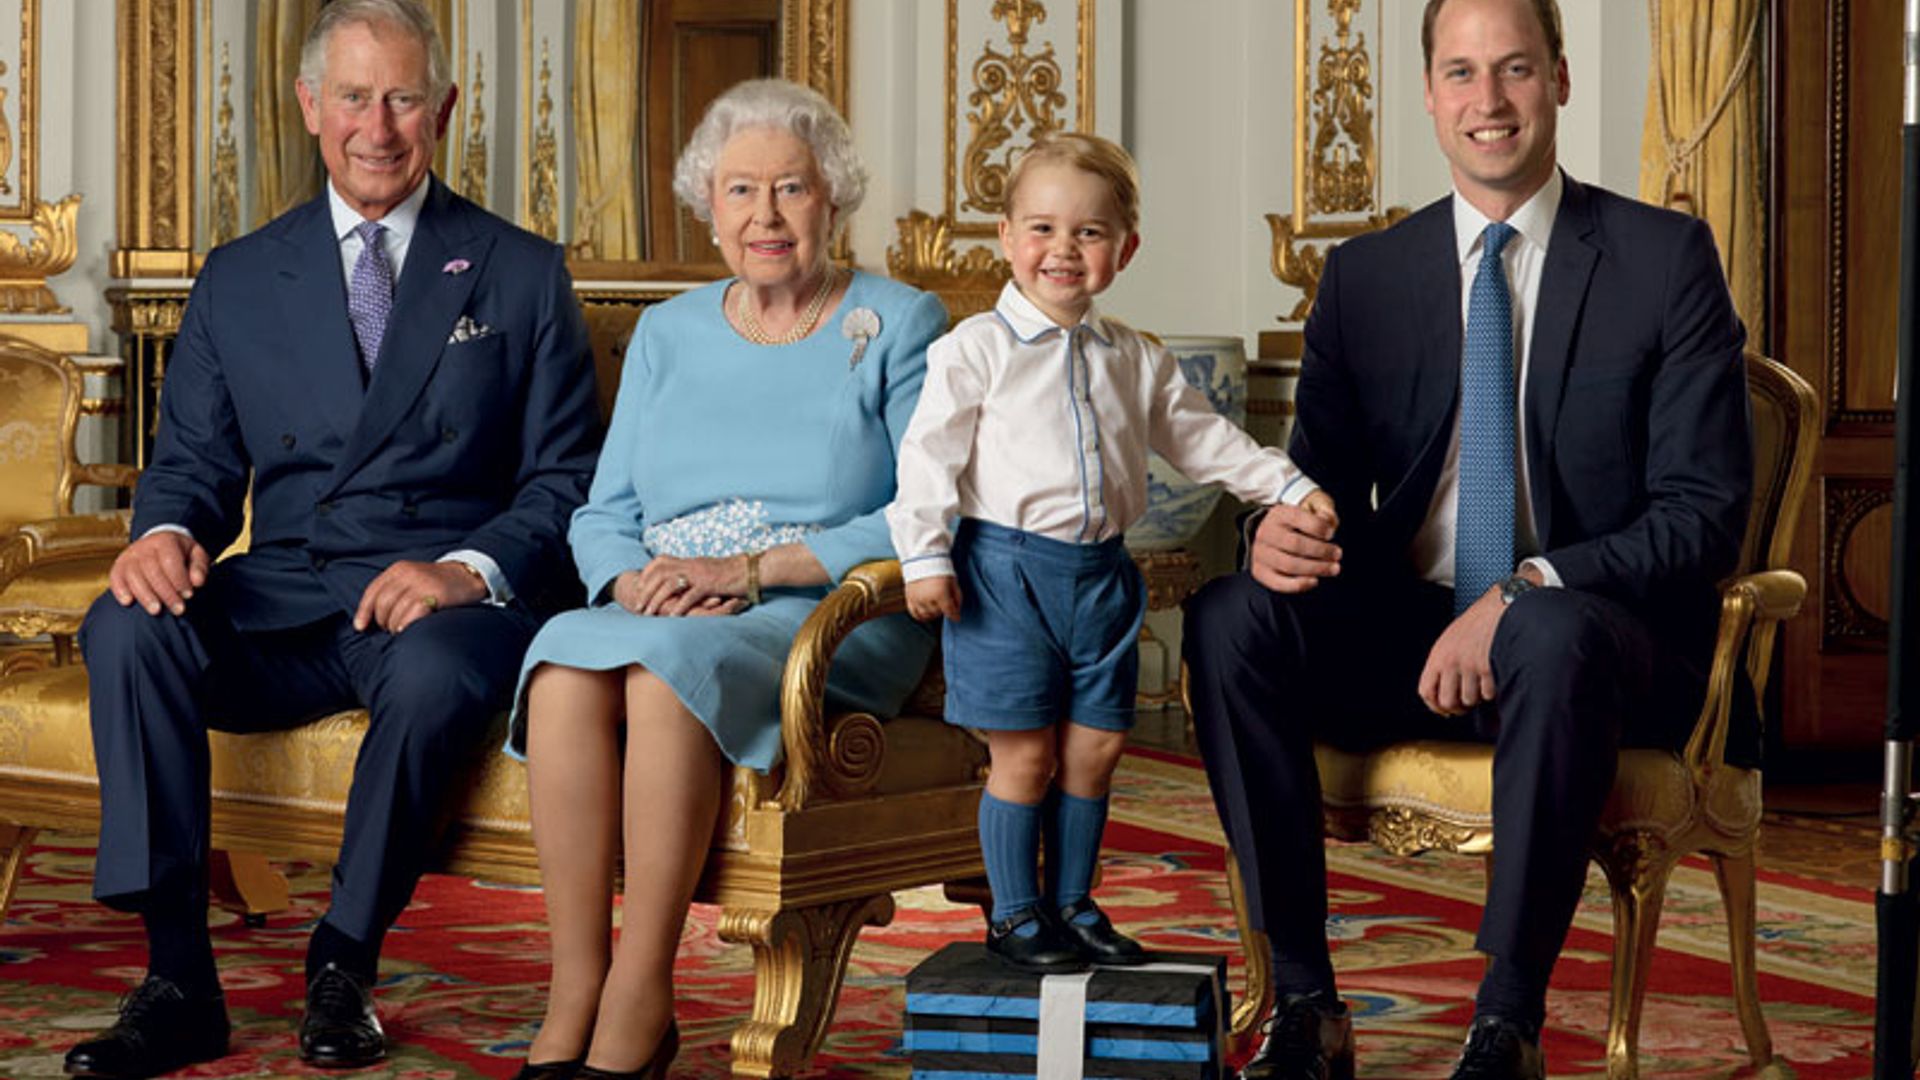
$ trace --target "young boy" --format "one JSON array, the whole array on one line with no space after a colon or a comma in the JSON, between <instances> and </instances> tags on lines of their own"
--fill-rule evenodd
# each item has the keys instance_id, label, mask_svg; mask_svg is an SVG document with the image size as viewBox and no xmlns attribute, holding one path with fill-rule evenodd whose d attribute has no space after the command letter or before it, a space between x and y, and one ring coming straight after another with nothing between
<instances>
[{"instance_id":1,"label":"young boy","mask_svg":"<svg viewBox=\"0 0 1920 1080\"><path fill-rule=\"evenodd\" d=\"M1133 720L1145 589L1121 537L1145 509L1149 448L1198 482L1218 482L1247 502L1293 502L1333 520L1332 502L1277 449L1261 447L1185 382L1172 355L1122 323L1097 313L1093 302L1138 251L1138 179L1126 151L1095 135L1055 134L1036 141L1011 170L999 236L1013 275L993 311L967 319L930 347L925 387L900 449L898 496L887 512L914 618L950 620L944 635L947 721L987 732L992 768L979 813L981 844L994 898L987 947L1008 963L1039 972L1142 962L1141 946L1117 932L1089 895L1106 818L1109 784ZM1046 844L1044 884L1036 870L1042 833Z\"/></svg>"}]
</instances>

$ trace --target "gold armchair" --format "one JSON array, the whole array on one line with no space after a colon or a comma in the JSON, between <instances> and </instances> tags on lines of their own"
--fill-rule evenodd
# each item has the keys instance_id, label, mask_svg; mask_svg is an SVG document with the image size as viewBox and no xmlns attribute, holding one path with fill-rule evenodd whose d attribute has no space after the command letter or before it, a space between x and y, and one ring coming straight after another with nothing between
<instances>
[{"instance_id":1,"label":"gold armchair","mask_svg":"<svg viewBox=\"0 0 1920 1080\"><path fill-rule=\"evenodd\" d=\"M860 623L905 609L899 565L888 560L857 567L804 624L788 657L781 697L785 765L768 776L736 768L696 899L721 906L720 936L753 946L756 990L751 1015L732 1035L733 1074L742 1077L787 1076L804 1068L823 1042L859 927L890 921L893 890L979 878L984 873L976 837L976 812L987 758L982 744L938 718L941 695L937 661L899 717L829 713L824 697L827 670L839 644ZM236 853L327 862L338 849L350 772L368 716L351 710L287 732L212 737L213 846ZM0 677L0 915L35 829L96 829L98 790L88 725L85 668L73 665ZM523 766L492 752L480 763L439 869L506 882L538 883Z\"/></svg>"},{"instance_id":2,"label":"gold armchair","mask_svg":"<svg viewBox=\"0 0 1920 1080\"><path fill-rule=\"evenodd\" d=\"M0 335L0 631L23 637L51 635L56 665L70 661L72 639L88 606L101 591L111 559L126 542L128 523L125 511L75 515L75 490L84 484L131 488L138 471L128 466L80 463L75 442L80 416L107 411L108 404L84 397L83 378L87 371L68 358L18 339Z\"/></svg>"},{"instance_id":3,"label":"gold armchair","mask_svg":"<svg viewBox=\"0 0 1920 1080\"><path fill-rule=\"evenodd\" d=\"M1727 916L1735 999L1750 1058L1763 1075L1781 1075L1759 1001L1756 973L1755 843L1761 816L1761 774L1722 761L1737 667L1743 664L1758 696L1765 690L1778 623L1797 612L1807 592L1804 580L1786 566L1794 529L1811 472L1818 411L1811 387L1789 369L1755 353L1746 358L1754 428L1756 477L1740 573L1722 585L1723 608L1706 698L1687 746L1681 751L1625 749L1591 852L1611 884L1614 942L1607 1048L1610 1080L1637 1077L1637 1037L1646 984L1669 873L1682 856L1701 851L1712 858ZM1361 754L1315 746L1328 836L1343 840L1367 840L1398 855L1440 850L1483 855L1492 852L1492 746L1416 740ZM1249 1031L1272 1006L1268 941L1250 926L1235 862L1229 860L1230 884L1246 962L1247 988L1233 1019L1236 1034Z\"/></svg>"}]
</instances>

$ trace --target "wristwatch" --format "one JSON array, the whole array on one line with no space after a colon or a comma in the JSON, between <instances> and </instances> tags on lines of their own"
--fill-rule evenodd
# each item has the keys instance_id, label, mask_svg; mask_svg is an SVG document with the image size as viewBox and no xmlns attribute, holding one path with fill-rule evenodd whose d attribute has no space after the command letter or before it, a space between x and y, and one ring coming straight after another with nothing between
<instances>
[{"instance_id":1,"label":"wristwatch","mask_svg":"<svg viewBox=\"0 0 1920 1080\"><path fill-rule=\"evenodd\" d=\"M1532 580L1519 573L1514 573L1500 580L1498 584L1500 599L1504 605L1510 605L1517 597L1526 592L1538 587Z\"/></svg>"}]
</instances>

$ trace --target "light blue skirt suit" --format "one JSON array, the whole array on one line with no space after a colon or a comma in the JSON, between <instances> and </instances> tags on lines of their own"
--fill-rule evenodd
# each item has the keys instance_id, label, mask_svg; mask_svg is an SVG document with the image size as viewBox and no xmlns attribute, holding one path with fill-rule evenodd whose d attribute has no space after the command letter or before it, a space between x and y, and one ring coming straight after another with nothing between
<instances>
[{"instance_id":1,"label":"light blue skirt suit","mask_svg":"<svg viewBox=\"0 0 1920 1080\"><path fill-rule=\"evenodd\" d=\"M548 663L595 671L640 665L665 681L735 763L766 771L781 760L778 688L792 639L827 587L769 589L760 604L731 617L654 617L633 615L610 601L613 580L660 554L679 557L728 555L797 540L807 546L836 582L858 563L894 555L882 511L894 494L896 452L922 387L927 345L947 328L946 314L936 297L884 278L856 272L838 309L802 341L776 347L750 344L730 329L722 307L728 281L705 286L644 310L628 349L615 408L587 503L574 514L568 538L590 605L551 619L531 643L522 668L507 751L518 756L525 748L527 680L537 666ZM933 634L903 615L866 623L837 652L827 686L830 702L883 715L895 712L917 681L933 646Z\"/></svg>"}]
</instances>

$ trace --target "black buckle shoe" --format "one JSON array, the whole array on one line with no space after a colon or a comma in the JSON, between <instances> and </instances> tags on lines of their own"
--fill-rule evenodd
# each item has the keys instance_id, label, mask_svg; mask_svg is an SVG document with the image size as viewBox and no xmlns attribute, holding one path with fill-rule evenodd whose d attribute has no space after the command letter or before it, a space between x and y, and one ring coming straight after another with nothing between
<instances>
[{"instance_id":1,"label":"black buckle shoe","mask_svg":"<svg viewBox=\"0 0 1920 1080\"><path fill-rule=\"evenodd\" d=\"M307 1063L321 1068L359 1068L379 1062L386 1054L384 1034L375 1011L370 984L329 962L307 984L305 1011L299 1030L300 1057Z\"/></svg>"},{"instance_id":2,"label":"black buckle shoe","mask_svg":"<svg viewBox=\"0 0 1920 1080\"><path fill-rule=\"evenodd\" d=\"M666 1080L668 1068L678 1051L680 1039L676 1020L671 1020L650 1058L635 1070L619 1072L610 1071L583 1064L574 1075L579 1080Z\"/></svg>"},{"instance_id":3,"label":"black buckle shoe","mask_svg":"<svg viewBox=\"0 0 1920 1080\"><path fill-rule=\"evenodd\" d=\"M73 1046L65 1056L64 1069L70 1076L126 1080L156 1076L220 1057L228 1054L230 1027L222 995L190 1000L176 984L162 977L151 975L121 999L116 1022L103 1034Z\"/></svg>"},{"instance_id":4,"label":"black buckle shoe","mask_svg":"<svg viewBox=\"0 0 1920 1080\"><path fill-rule=\"evenodd\" d=\"M1544 1059L1539 1047L1537 1035L1518 1022L1495 1015L1476 1016L1471 1025L1461 1057L1452 1074L1453 1080L1545 1080Z\"/></svg>"},{"instance_id":5,"label":"black buckle shoe","mask_svg":"<svg viewBox=\"0 0 1920 1080\"><path fill-rule=\"evenodd\" d=\"M530 1060L523 1064L512 1080L574 1080L584 1066L584 1057L539 1063L535 1063Z\"/></svg>"},{"instance_id":6,"label":"black buckle shoe","mask_svg":"<svg viewBox=\"0 0 1920 1080\"><path fill-rule=\"evenodd\" d=\"M1264 1023L1262 1043L1257 1053L1240 1071L1241 1080L1354 1080L1355 1056L1351 1014L1344 1002L1327 994L1292 995L1284 999Z\"/></svg>"},{"instance_id":7,"label":"black buckle shoe","mask_svg":"<svg viewBox=\"0 0 1920 1080\"><path fill-rule=\"evenodd\" d=\"M1106 915L1089 895L1060 909L1058 920L1067 937L1075 943L1083 959L1094 964L1129 966L1145 963L1147 959L1144 949L1135 941L1119 933ZM1090 912L1096 917L1083 923L1080 917Z\"/></svg>"},{"instance_id":8,"label":"black buckle shoe","mask_svg":"<svg viewBox=\"0 0 1920 1080\"><path fill-rule=\"evenodd\" d=\"M1087 968L1075 940L1038 908L1027 908L989 926L986 941L987 950L1002 961L1024 971L1040 973L1078 972ZM1017 932L1030 924L1036 925L1035 932L1024 934Z\"/></svg>"}]
</instances>

